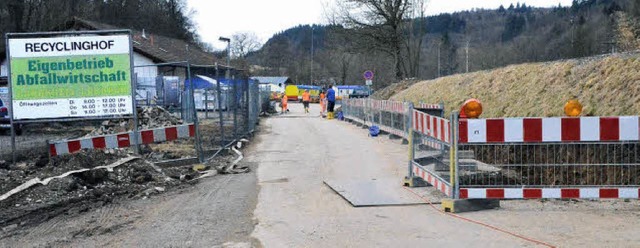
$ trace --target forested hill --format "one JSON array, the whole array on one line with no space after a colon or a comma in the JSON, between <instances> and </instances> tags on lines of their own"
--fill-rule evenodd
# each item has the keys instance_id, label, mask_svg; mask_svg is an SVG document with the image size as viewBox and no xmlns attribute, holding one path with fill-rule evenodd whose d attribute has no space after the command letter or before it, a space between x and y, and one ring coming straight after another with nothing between
<instances>
[{"instance_id":1,"label":"forested hill","mask_svg":"<svg viewBox=\"0 0 640 248\"><path fill-rule=\"evenodd\" d=\"M0 0L0 33L15 32L48 31L62 27L74 17L79 17L84 19L113 25L118 27L139 30L145 30L151 33L194 42L198 40L194 26L189 17L185 0Z\"/></svg>"},{"instance_id":2,"label":"forested hill","mask_svg":"<svg viewBox=\"0 0 640 248\"><path fill-rule=\"evenodd\" d=\"M639 33L640 1L634 0L575 0L571 7L538 8L530 7L525 3L502 7L494 10L475 10L427 17L409 21L414 34L419 34L421 41L418 67L410 77L428 79L467 71L467 53L469 71L484 70L518 63L544 61L581 57L640 48L638 40ZM289 76L302 82L309 82L312 69L314 82L322 83L333 82L350 84L363 83L361 72L368 69L375 69L377 86L381 87L396 81L393 72L394 65L391 57L374 50L363 50L361 46L352 46L359 41L349 35L350 31L335 26L314 26L314 59L311 67L311 26L298 26L275 35L257 52L250 56L252 62L268 69L257 73ZM404 60L409 60L410 55L404 54Z\"/></svg>"}]
</instances>

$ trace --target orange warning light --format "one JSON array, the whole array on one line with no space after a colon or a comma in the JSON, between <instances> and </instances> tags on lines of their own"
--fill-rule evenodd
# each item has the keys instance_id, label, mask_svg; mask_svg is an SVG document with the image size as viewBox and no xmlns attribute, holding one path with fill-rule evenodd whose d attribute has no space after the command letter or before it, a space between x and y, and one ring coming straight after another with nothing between
<instances>
[{"instance_id":1,"label":"orange warning light","mask_svg":"<svg viewBox=\"0 0 640 248\"><path fill-rule=\"evenodd\" d=\"M574 99L572 100L567 101L564 107L564 111L567 116L574 117L580 116L581 112L582 112L583 108L582 104L577 100Z\"/></svg>"},{"instance_id":2,"label":"orange warning light","mask_svg":"<svg viewBox=\"0 0 640 248\"><path fill-rule=\"evenodd\" d=\"M470 99L466 101L465 101L462 106L460 112L460 117L463 118L477 118L482 114L483 110L482 104L479 100L475 99Z\"/></svg>"}]
</instances>

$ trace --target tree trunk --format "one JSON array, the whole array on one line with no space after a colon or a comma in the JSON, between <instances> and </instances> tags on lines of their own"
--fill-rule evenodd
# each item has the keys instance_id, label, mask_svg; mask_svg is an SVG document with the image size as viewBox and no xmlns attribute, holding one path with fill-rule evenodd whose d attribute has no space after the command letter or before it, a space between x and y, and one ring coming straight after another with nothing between
<instances>
[{"instance_id":1,"label":"tree trunk","mask_svg":"<svg viewBox=\"0 0 640 248\"><path fill-rule=\"evenodd\" d=\"M404 79L402 62L401 59L402 58L401 53L401 46L400 42L395 42L395 64L396 78L397 80L401 80Z\"/></svg>"}]
</instances>

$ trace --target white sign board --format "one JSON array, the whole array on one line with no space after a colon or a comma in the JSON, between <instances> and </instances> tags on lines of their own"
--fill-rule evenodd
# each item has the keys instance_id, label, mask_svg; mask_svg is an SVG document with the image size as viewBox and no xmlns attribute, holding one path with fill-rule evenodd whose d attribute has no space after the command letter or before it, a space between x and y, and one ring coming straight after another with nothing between
<instances>
[{"instance_id":1,"label":"white sign board","mask_svg":"<svg viewBox=\"0 0 640 248\"><path fill-rule=\"evenodd\" d=\"M371 86L373 84L372 81L373 80L366 80L366 82L365 82L367 86Z\"/></svg>"},{"instance_id":2,"label":"white sign board","mask_svg":"<svg viewBox=\"0 0 640 248\"><path fill-rule=\"evenodd\" d=\"M9 58L10 82L13 106L13 117L17 120L53 118L84 117L95 117L133 114L131 72L130 35L87 35L50 38L9 38Z\"/></svg>"}]
</instances>

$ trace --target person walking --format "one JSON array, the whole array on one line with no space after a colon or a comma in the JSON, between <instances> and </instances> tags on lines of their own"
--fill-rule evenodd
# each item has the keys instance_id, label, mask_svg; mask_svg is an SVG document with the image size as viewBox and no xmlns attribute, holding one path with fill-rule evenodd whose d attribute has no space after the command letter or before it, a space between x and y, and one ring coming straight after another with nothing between
<instances>
[{"instance_id":1,"label":"person walking","mask_svg":"<svg viewBox=\"0 0 640 248\"><path fill-rule=\"evenodd\" d=\"M324 117L324 113L326 110L326 97L324 91L324 90L320 92L319 97L319 103L321 108L320 109L320 116L323 117Z\"/></svg>"},{"instance_id":2,"label":"person walking","mask_svg":"<svg viewBox=\"0 0 640 248\"><path fill-rule=\"evenodd\" d=\"M286 113L287 111L288 113L287 103L288 105L288 100L286 94L283 93L282 96L281 100L282 114Z\"/></svg>"},{"instance_id":3,"label":"person walking","mask_svg":"<svg viewBox=\"0 0 640 248\"><path fill-rule=\"evenodd\" d=\"M309 91L310 90L305 90L302 94L302 100L305 112L307 115L309 112L309 105L311 98Z\"/></svg>"},{"instance_id":4,"label":"person walking","mask_svg":"<svg viewBox=\"0 0 640 248\"><path fill-rule=\"evenodd\" d=\"M336 99L335 92L332 87L330 84L327 93L327 100L328 104L327 109L328 113L327 115L327 119L333 119L334 117L334 113L335 103Z\"/></svg>"}]
</instances>

